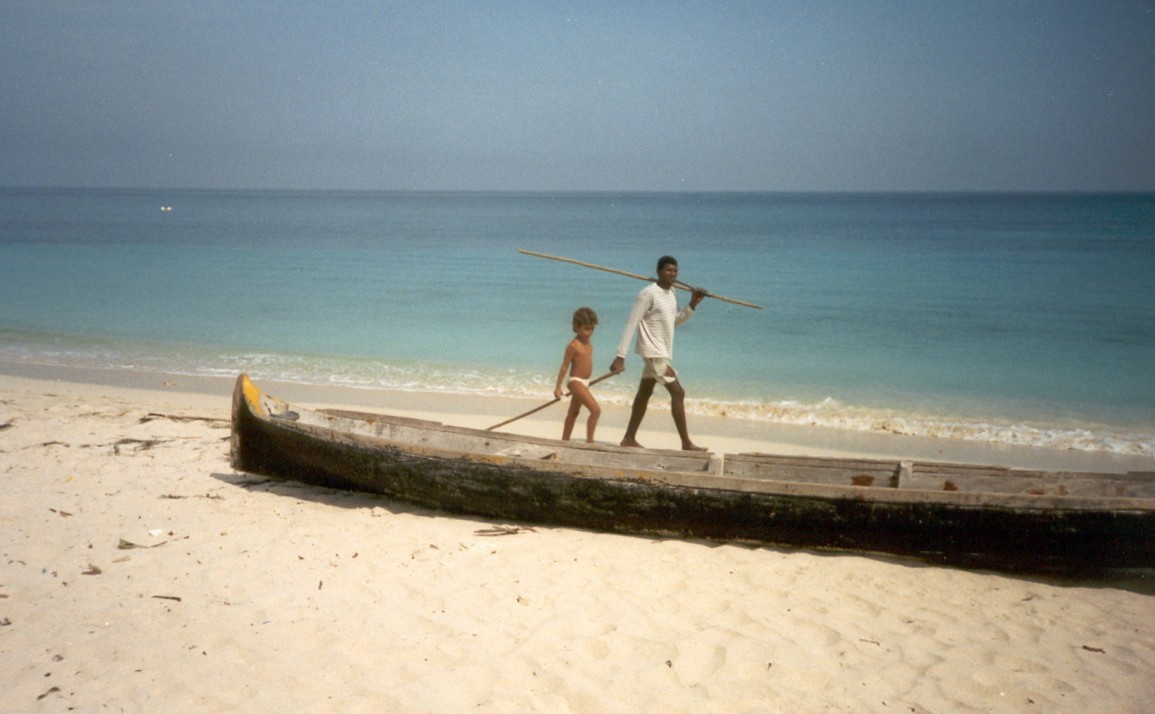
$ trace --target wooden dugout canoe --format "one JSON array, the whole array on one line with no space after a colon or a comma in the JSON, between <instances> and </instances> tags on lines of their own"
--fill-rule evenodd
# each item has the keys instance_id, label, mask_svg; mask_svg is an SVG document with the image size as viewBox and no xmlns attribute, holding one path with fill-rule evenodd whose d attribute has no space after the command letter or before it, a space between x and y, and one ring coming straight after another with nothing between
<instances>
[{"instance_id":1,"label":"wooden dugout canoe","mask_svg":"<svg viewBox=\"0 0 1155 714\"><path fill-rule=\"evenodd\" d=\"M424 420L337 410L308 410L267 395L242 374L236 382L232 407L231 463L236 470L335 488L364 491L429 508L496 519L577 527L613 532L725 540L900 555L964 566L1042 572L1155 567L1155 473L1056 473L946 463L774 456L762 454L718 455L585 444L449 426Z\"/></svg>"}]
</instances>

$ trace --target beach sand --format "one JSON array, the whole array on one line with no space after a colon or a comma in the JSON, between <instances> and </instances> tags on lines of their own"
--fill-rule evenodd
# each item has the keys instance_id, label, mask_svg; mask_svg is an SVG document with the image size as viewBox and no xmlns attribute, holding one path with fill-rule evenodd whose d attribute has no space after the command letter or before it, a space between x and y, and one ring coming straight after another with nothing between
<instances>
[{"instance_id":1,"label":"beach sand","mask_svg":"<svg viewBox=\"0 0 1155 714\"><path fill-rule=\"evenodd\" d=\"M0 699L4 711L164 711L519 712L862 712L1146 712L1155 707L1155 585L1148 571L1093 582L1028 578L856 555L629 536L450 516L366 496L235 473L228 464L229 380L156 379L152 384L87 383L9 374L0 377L0 534ZM937 443L884 442L784 430L721 430L706 421L695 423L695 438L719 451L873 452L902 447L937 452L956 448ZM487 426L534 404L395 394L396 403L376 406L462 425ZM509 428L553 436L563 415L558 407ZM669 419L658 410L648 418L643 443L668 447ZM1095 461L1095 456L1009 452L974 454L1028 461ZM608 440L620 435L624 414L608 409L598 433ZM320 404L324 392L286 386L277 396ZM515 525L507 535L490 535L497 525Z\"/></svg>"}]
</instances>

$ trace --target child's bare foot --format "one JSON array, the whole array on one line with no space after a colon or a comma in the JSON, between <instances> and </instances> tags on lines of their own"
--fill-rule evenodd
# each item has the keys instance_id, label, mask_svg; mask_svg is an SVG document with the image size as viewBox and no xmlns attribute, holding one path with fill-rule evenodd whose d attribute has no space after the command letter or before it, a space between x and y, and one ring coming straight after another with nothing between
<instances>
[{"instance_id":1,"label":"child's bare foot","mask_svg":"<svg viewBox=\"0 0 1155 714\"><path fill-rule=\"evenodd\" d=\"M683 445L682 449L688 451L704 452L708 450L704 447L698 446L692 443L687 443Z\"/></svg>"},{"instance_id":2,"label":"child's bare foot","mask_svg":"<svg viewBox=\"0 0 1155 714\"><path fill-rule=\"evenodd\" d=\"M623 439L619 444L624 447L641 448L645 448L639 443L634 439Z\"/></svg>"}]
</instances>

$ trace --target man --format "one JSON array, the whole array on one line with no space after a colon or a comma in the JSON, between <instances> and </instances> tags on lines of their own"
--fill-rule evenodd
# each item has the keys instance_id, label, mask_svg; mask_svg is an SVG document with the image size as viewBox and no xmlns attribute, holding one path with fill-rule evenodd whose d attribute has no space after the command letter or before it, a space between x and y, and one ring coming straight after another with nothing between
<instances>
[{"instance_id":1,"label":"man","mask_svg":"<svg viewBox=\"0 0 1155 714\"><path fill-rule=\"evenodd\" d=\"M672 414L684 450L705 451L693 443L689 437L684 406L685 394L672 363L674 335L675 327L689 319L707 292L699 288L694 289L689 304L679 312L674 287L677 281L678 267L677 260L670 256L663 256L657 263L657 281L639 291L620 340L616 356L609 370L615 374L624 371L626 354L631 340L637 335L635 351L644 359L645 367L634 400L628 426L621 446L641 447L635 437L644 417L655 385L661 382L670 394Z\"/></svg>"}]
</instances>

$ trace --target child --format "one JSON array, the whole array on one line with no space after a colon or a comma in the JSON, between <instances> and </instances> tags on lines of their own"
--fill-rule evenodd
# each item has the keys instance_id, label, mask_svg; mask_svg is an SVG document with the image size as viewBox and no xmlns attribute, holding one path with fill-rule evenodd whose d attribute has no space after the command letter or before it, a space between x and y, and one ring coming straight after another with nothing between
<instances>
[{"instance_id":1,"label":"child","mask_svg":"<svg viewBox=\"0 0 1155 714\"><path fill-rule=\"evenodd\" d=\"M590 340L598 322L597 314L589 307L582 307L574 312L572 326L576 336L567 346L554 390L554 397L559 400L563 397L562 386L568 370L569 374L567 386L572 396L570 406L565 420L562 439L569 441L581 407L585 406L589 412L587 423L587 441L593 444L595 431L600 412L600 407L589 389L589 380L592 374L593 364L593 348Z\"/></svg>"}]
</instances>

